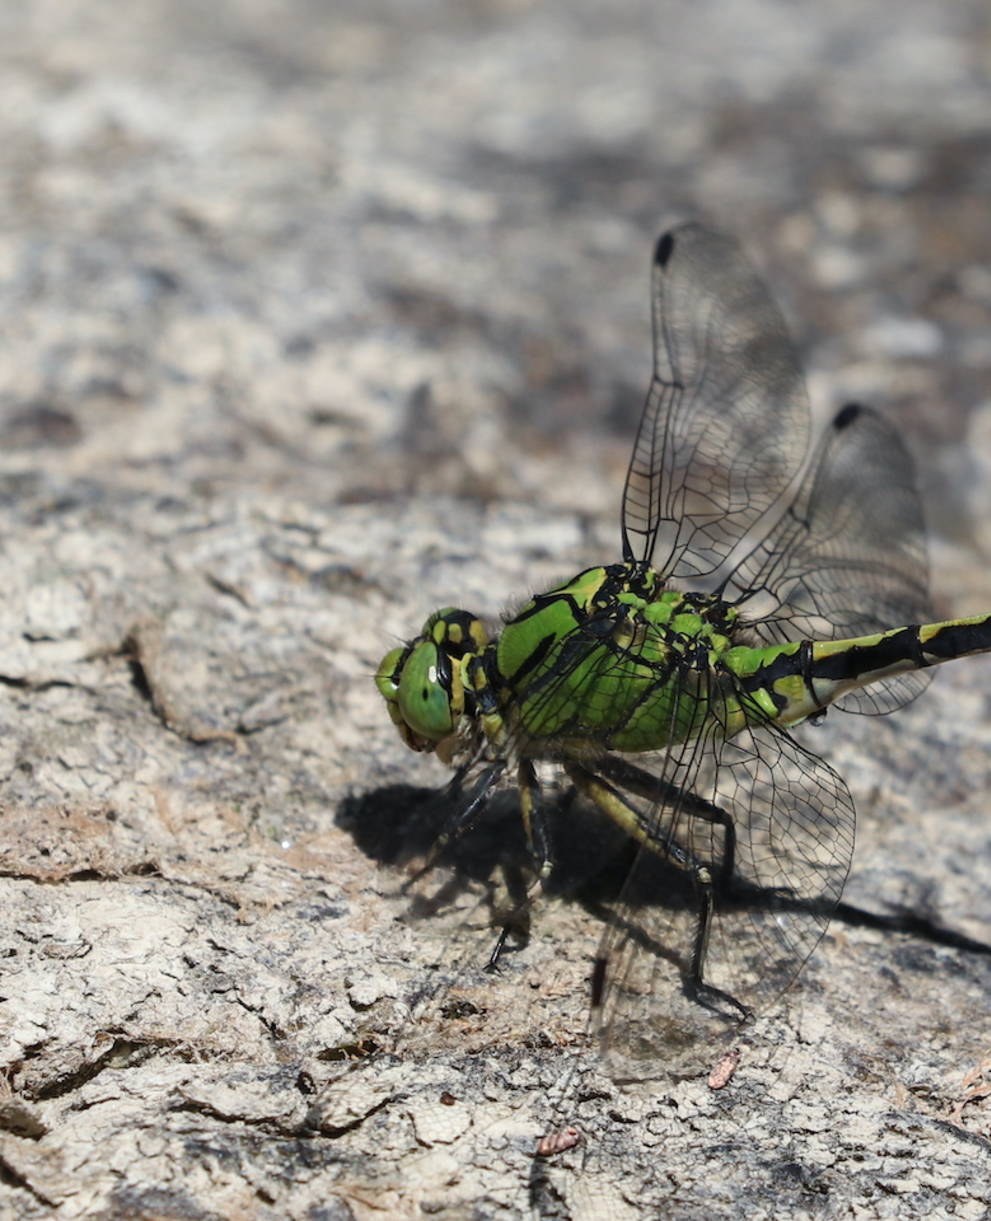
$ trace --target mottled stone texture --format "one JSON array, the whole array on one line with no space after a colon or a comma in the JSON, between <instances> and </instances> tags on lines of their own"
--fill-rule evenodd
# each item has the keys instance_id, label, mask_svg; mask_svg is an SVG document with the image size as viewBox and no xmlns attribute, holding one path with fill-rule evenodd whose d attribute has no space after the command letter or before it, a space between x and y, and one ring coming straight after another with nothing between
<instances>
[{"instance_id":1,"label":"mottled stone texture","mask_svg":"<svg viewBox=\"0 0 991 1221\"><path fill-rule=\"evenodd\" d=\"M616 504L649 364L646 264L652 239L665 218L701 214L743 237L776 286L808 365L818 412L852 397L873 401L900 423L924 471L939 610L964 614L990 605L991 249L991 26L984 0L781 4L765 0L385 0L41 1L0 11L0 959L0 1213L3 1217L306 1218L616 1218L985 1217L991 1190L990 958L915 935L836 923L796 988L752 1031L732 1080L718 1092L699 1078L622 1092L598 1071L586 1029L586 978L601 924L592 905L544 900L534 914L531 945L488 977L484 874L520 859L513 809L493 809L433 917L404 921L409 853L430 842L430 807L415 799L444 769L403 749L369 682L378 657L436 606L458 601L488 615L586 561L617 556ZM814 740L850 781L862 818L849 900L878 913L904 907L982 942L991 940L988 663L951 665L917 704L883 723L828 718ZM576 1126L581 1143L542 1162L531 1154L551 1124Z\"/></svg>"}]
</instances>

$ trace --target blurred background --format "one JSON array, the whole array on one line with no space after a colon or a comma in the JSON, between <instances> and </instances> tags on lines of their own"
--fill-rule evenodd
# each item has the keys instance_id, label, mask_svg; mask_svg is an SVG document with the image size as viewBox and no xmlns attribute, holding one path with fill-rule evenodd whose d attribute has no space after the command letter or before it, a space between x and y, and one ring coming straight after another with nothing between
<instances>
[{"instance_id":1,"label":"blurred background","mask_svg":"<svg viewBox=\"0 0 991 1221\"><path fill-rule=\"evenodd\" d=\"M774 0L623 0L607 5L570 0L407 0L397 3L302 0L141 0L130 4L34 2L0 12L4 352L0 366L0 453L15 470L41 461L73 474L138 483L181 462L180 481L235 482L245 467L274 486L313 479L329 501L447 492L540 500L610 514L649 371L646 260L663 222L700 215L736 234L767 271L805 357L818 410L856 396L890 411L925 461L924 479L934 525L949 538L969 538L971 518L986 516L985 459L991 354L988 195L991 172L991 12L982 0L943 5L911 0L893 12L883 0L783 4Z\"/></svg>"}]
</instances>

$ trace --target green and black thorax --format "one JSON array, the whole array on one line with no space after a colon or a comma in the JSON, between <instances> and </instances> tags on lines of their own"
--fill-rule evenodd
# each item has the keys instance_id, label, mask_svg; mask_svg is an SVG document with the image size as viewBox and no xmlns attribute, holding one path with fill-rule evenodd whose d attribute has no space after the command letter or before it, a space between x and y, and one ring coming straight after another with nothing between
<instances>
[{"instance_id":1,"label":"green and black thorax","mask_svg":"<svg viewBox=\"0 0 991 1221\"><path fill-rule=\"evenodd\" d=\"M549 758L584 751L618 750L632 752L655 750L698 734L709 715L723 718L723 733L732 732L743 703L751 703L753 716L762 716L758 702L747 700L730 662L745 633L738 609L715 595L671 589L646 562L630 562L587 568L568 581L530 599L490 641L479 619L468 612L446 608L429 617L418 637L386 658L379 675L379 687L403 717L396 722L416 749L435 749L451 759L486 742L500 752L512 746L529 758Z\"/></svg>"},{"instance_id":2,"label":"green and black thorax","mask_svg":"<svg viewBox=\"0 0 991 1221\"><path fill-rule=\"evenodd\" d=\"M515 736L529 743L541 742L540 754L554 755L556 746L568 754L586 739L604 750L638 751L655 749L687 738L700 726L699 701L712 699L722 670L721 657L731 645L738 628L738 611L715 596L674 590L646 563L630 562L586 569L567 582L531 599L505 626L487 651L487 676L503 708L511 709Z\"/></svg>"}]
</instances>

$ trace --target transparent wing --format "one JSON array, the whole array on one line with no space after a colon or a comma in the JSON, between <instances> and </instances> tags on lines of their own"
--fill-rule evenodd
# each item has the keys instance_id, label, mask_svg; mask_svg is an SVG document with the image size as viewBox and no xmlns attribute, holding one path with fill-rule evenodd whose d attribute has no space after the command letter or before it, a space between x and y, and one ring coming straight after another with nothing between
<instances>
[{"instance_id":1,"label":"transparent wing","mask_svg":"<svg viewBox=\"0 0 991 1221\"><path fill-rule=\"evenodd\" d=\"M643 845L615 903L597 895L598 908L611 917L601 953L605 986L600 1015L610 1070L618 1079L697 1069L722 1030L734 1033L742 1007L762 1007L789 984L817 944L840 897L853 851L854 808L845 784L827 764L771 725L755 725L726 740L730 708L738 706L734 680L701 673L661 649L664 632L619 631L622 607L610 605L549 645L512 696L510 753L560 759L576 788ZM657 709L651 731L680 743L663 752L631 757L611 753L632 716L642 716L648 704ZM700 952L702 984L733 1000L707 1008L690 992ZM708 902L713 905L704 947L700 948L700 925ZM656 682L644 686L644 666L657 666Z\"/></svg>"},{"instance_id":2,"label":"transparent wing","mask_svg":"<svg viewBox=\"0 0 991 1221\"><path fill-rule=\"evenodd\" d=\"M656 245L653 268L654 374L642 416L624 490L622 516L624 557L651 561L656 568L674 577L701 576L718 568L749 528L774 504L801 466L809 440L809 412L802 374L782 316L764 284L732 240L693 222L664 233Z\"/></svg>"},{"instance_id":3,"label":"transparent wing","mask_svg":"<svg viewBox=\"0 0 991 1221\"><path fill-rule=\"evenodd\" d=\"M896 429L879 414L855 404L841 408L827 429L795 500L767 537L741 564L730 581L741 598L762 604L754 632L769 643L798 638L843 639L932 620L924 521L912 461ZM931 673L916 671L887 679L844 697L836 705L846 711L884 714L914 699L930 681Z\"/></svg>"},{"instance_id":4,"label":"transparent wing","mask_svg":"<svg viewBox=\"0 0 991 1221\"><path fill-rule=\"evenodd\" d=\"M672 799L642 807L655 847L640 850L600 949L605 991L599 1013L600 1033L611 1075L625 1080L694 1073L715 1064L719 1038L732 1038L739 1029L739 1012L725 1005L705 1006L685 991L698 934L700 890L688 871L656 845L678 845L712 874L715 884L703 975L705 984L753 1011L764 1007L786 989L816 947L841 896L853 853L855 812L847 786L831 767L783 732L768 726L745 731L729 741L710 740L663 762L661 769ZM690 794L729 816L735 829L735 850L731 849L724 824L693 811L693 800L674 793Z\"/></svg>"}]
</instances>

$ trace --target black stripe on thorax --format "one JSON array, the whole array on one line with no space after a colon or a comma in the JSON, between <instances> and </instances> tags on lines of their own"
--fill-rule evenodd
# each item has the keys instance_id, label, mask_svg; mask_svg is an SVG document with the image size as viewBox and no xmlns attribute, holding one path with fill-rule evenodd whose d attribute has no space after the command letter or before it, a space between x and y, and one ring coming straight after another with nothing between
<instances>
[{"instance_id":1,"label":"black stripe on thorax","mask_svg":"<svg viewBox=\"0 0 991 1221\"><path fill-rule=\"evenodd\" d=\"M559 638L555 633L548 633L533 647L525 659L513 674L505 676L506 681L515 686L543 662Z\"/></svg>"},{"instance_id":2,"label":"black stripe on thorax","mask_svg":"<svg viewBox=\"0 0 991 1221\"><path fill-rule=\"evenodd\" d=\"M558 591L551 593L536 595L530 603L508 620L507 626L523 623L546 610L548 606L558 601L567 603L577 626L587 615L589 611L570 593Z\"/></svg>"}]
</instances>

